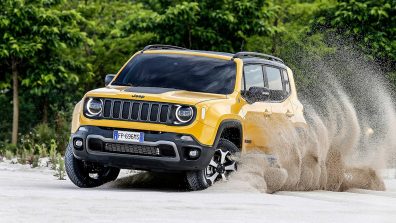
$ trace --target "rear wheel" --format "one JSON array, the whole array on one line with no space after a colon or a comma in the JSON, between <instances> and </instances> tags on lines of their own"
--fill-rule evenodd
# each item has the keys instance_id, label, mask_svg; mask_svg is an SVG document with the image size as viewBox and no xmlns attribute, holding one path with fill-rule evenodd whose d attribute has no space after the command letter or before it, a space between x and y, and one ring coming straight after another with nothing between
<instances>
[{"instance_id":1,"label":"rear wheel","mask_svg":"<svg viewBox=\"0 0 396 223\"><path fill-rule=\"evenodd\" d=\"M76 186L84 188L90 188L99 186L111 181L114 181L118 176L120 169L112 167L105 167L97 163L89 162L82 161L75 158L73 154L71 145L69 144L66 151L65 156L65 165L67 174L69 178Z\"/></svg>"},{"instance_id":2,"label":"rear wheel","mask_svg":"<svg viewBox=\"0 0 396 223\"><path fill-rule=\"evenodd\" d=\"M216 149L214 155L209 164L205 169L196 171L190 171L186 173L186 178L189 189L194 190L202 190L207 188L212 185L219 180L227 180L229 174L237 170L237 164L233 157L239 150L231 141L221 138Z\"/></svg>"}]
</instances>

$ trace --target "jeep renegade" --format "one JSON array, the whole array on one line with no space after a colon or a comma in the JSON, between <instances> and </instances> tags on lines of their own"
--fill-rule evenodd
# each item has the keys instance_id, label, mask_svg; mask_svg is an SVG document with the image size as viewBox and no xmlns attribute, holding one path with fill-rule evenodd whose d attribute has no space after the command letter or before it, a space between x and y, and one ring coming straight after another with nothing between
<instances>
[{"instance_id":1,"label":"jeep renegade","mask_svg":"<svg viewBox=\"0 0 396 223\"><path fill-rule=\"evenodd\" d=\"M73 114L71 137L65 156L66 171L71 181L79 187L95 187L116 179L121 168L163 172L182 172L190 190L203 190L219 180L226 180L230 173L236 170L236 163L233 155L256 149L270 153L265 137L260 129L259 119L278 119L297 127L306 125L303 113L303 107L297 97L292 71L280 59L270 55L250 52L240 52L235 54L193 50L167 45L150 45L133 55L119 71L116 75L107 75L105 79L105 87L89 91L75 107Z\"/></svg>"}]
</instances>

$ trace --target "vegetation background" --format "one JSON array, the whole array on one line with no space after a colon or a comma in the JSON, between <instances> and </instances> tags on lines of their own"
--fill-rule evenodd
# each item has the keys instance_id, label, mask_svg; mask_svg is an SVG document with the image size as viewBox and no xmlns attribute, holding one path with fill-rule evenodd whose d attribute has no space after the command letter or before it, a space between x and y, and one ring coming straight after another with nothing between
<instances>
[{"instance_id":1,"label":"vegetation background","mask_svg":"<svg viewBox=\"0 0 396 223\"><path fill-rule=\"evenodd\" d=\"M167 0L0 0L0 156L17 156L23 160L49 153L62 153L66 147L70 131L70 120L73 107L88 90L104 85L104 76L109 73L115 73L132 54L146 45L158 43L176 45L193 49L233 52L243 51L257 51L272 54L282 58L294 70L299 90L303 92L308 89L317 74L310 68L318 61L331 59L333 55L349 49L361 53L366 61L377 65L392 86L396 86L396 0L211 0L191 1Z\"/></svg>"}]
</instances>

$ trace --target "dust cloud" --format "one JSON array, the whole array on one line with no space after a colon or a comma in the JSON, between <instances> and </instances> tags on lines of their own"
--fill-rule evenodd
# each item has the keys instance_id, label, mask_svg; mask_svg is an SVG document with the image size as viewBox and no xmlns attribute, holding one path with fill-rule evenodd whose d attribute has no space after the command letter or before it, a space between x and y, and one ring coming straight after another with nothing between
<instances>
[{"instance_id":1,"label":"dust cloud","mask_svg":"<svg viewBox=\"0 0 396 223\"><path fill-rule=\"evenodd\" d=\"M341 51L326 61L307 61L302 65L309 68L309 84L298 92L305 109L305 117L308 123L308 129L297 129L292 126L279 125L284 120L276 120L266 119L258 120L258 124L266 127L262 134L268 136L268 146L277 160L276 164L269 162L267 156L259 150L244 154L240 157L238 171L230 177L229 182L221 183L214 187L239 188L246 190L257 190L263 192L272 193L278 191L301 191L318 190L343 191L353 188L357 188L373 190L385 190L385 186L380 173L381 169L394 166L395 162L396 134L396 115L391 91L379 67L364 60L358 53Z\"/></svg>"}]
</instances>

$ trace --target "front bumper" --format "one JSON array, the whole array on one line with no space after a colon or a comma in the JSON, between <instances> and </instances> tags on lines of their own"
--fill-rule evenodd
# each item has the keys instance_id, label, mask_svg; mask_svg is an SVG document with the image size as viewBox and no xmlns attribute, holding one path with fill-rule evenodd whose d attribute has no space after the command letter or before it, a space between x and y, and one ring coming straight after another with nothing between
<instances>
[{"instance_id":1,"label":"front bumper","mask_svg":"<svg viewBox=\"0 0 396 223\"><path fill-rule=\"evenodd\" d=\"M89 126L81 126L71 137L71 142L73 149L74 156L78 159L88 161L100 163L107 166L129 169L147 170L161 172L173 172L193 170L200 170L207 167L214 153L214 148L199 144L192 136L192 141L181 140L181 134L175 133L165 133L149 131L133 130L128 129L127 131L144 132L144 142L119 142L113 140L113 130L124 130L122 129L114 129L105 127ZM189 158L188 151L193 148L198 149L200 156L195 159ZM83 141L83 146L79 148L74 145L75 140L79 139ZM131 153L132 150L140 153Z\"/></svg>"}]
</instances>

